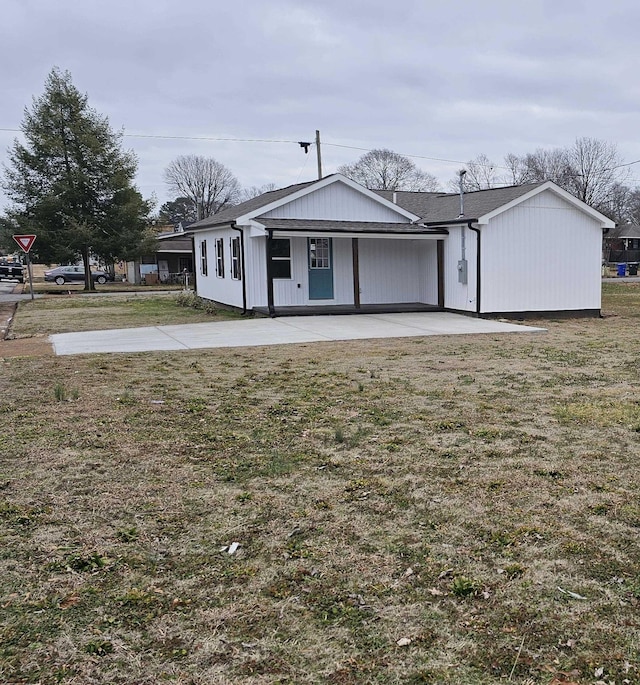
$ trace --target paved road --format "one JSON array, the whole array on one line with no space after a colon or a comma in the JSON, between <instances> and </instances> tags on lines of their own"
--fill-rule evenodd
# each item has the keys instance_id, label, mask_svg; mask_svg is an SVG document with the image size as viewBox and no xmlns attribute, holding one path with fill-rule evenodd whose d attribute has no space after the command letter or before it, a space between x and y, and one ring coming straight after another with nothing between
<instances>
[{"instance_id":1,"label":"paved road","mask_svg":"<svg viewBox=\"0 0 640 685\"><path fill-rule=\"evenodd\" d=\"M470 317L451 313L431 312L427 313L413 313L287 317L273 319L265 318L205 323L57 334L49 337L57 355L93 353L133 352L253 346L347 340L440 335L492 333L527 333L544 331L545 329Z\"/></svg>"},{"instance_id":2,"label":"paved road","mask_svg":"<svg viewBox=\"0 0 640 685\"><path fill-rule=\"evenodd\" d=\"M14 293L14 290L22 290L22 284L20 284L15 281L0 281L0 302L17 302L26 299L30 299L30 294L20 294Z\"/></svg>"}]
</instances>

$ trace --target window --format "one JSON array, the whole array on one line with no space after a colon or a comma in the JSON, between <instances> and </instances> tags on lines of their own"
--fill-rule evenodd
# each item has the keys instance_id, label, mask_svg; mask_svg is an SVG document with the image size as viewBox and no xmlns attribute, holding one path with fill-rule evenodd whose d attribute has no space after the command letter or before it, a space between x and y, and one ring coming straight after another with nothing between
<instances>
[{"instance_id":1,"label":"window","mask_svg":"<svg viewBox=\"0 0 640 685\"><path fill-rule=\"evenodd\" d=\"M220 278L224 278L224 242L222 238L220 238L215 240L216 262L216 276Z\"/></svg>"},{"instance_id":2,"label":"window","mask_svg":"<svg viewBox=\"0 0 640 685\"><path fill-rule=\"evenodd\" d=\"M235 280L241 280L242 276L241 258L240 241L240 237L230 239L231 251L231 278Z\"/></svg>"},{"instance_id":3,"label":"window","mask_svg":"<svg viewBox=\"0 0 640 685\"><path fill-rule=\"evenodd\" d=\"M200 244L201 269L202 275L207 276L208 274L207 251L207 244L206 240L202 240Z\"/></svg>"},{"instance_id":4,"label":"window","mask_svg":"<svg viewBox=\"0 0 640 685\"><path fill-rule=\"evenodd\" d=\"M274 279L291 279L291 252L289 239L271 239L271 272Z\"/></svg>"},{"instance_id":5,"label":"window","mask_svg":"<svg viewBox=\"0 0 640 685\"><path fill-rule=\"evenodd\" d=\"M326 238L309 238L309 252L310 268L315 269L327 269L331 268L330 259L330 239Z\"/></svg>"}]
</instances>

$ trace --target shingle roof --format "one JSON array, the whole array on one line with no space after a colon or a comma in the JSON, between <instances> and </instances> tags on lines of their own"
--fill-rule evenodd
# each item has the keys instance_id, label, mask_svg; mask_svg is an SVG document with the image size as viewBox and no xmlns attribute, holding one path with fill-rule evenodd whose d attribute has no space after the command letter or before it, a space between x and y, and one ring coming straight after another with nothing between
<instances>
[{"instance_id":1,"label":"shingle roof","mask_svg":"<svg viewBox=\"0 0 640 685\"><path fill-rule=\"evenodd\" d=\"M289 231L347 233L378 233L413 234L418 235L433 234L439 235L445 232L431 229L413 223L340 221L293 219L259 218L258 221L268 229L275 230Z\"/></svg>"},{"instance_id":2,"label":"shingle roof","mask_svg":"<svg viewBox=\"0 0 640 685\"><path fill-rule=\"evenodd\" d=\"M444 193L395 191L396 204L418 216L426 223L452 221L460 217L460 199L458 193ZM317 182L314 180L271 191L224 210L189 226L189 231L209 228L229 223L244 215L297 192ZM494 210L531 191L543 183L535 183L523 185L469 192L464 194L464 212L466 218L477 218ZM374 192L388 201L393 201L394 191L380 190Z\"/></svg>"},{"instance_id":3,"label":"shingle roof","mask_svg":"<svg viewBox=\"0 0 640 685\"><path fill-rule=\"evenodd\" d=\"M609 230L606 236L607 239L630 238L640 238L640 226L631 224L623 224Z\"/></svg>"},{"instance_id":4,"label":"shingle roof","mask_svg":"<svg viewBox=\"0 0 640 685\"><path fill-rule=\"evenodd\" d=\"M456 192L451 194L396 191L396 204L421 217L424 222L452 221L458 218L460 214L460 196ZM466 218L478 218L524 195L543 183L542 182L530 184L470 192L464 193L464 212ZM393 201L393 191L374 191L385 199Z\"/></svg>"},{"instance_id":5,"label":"shingle roof","mask_svg":"<svg viewBox=\"0 0 640 685\"><path fill-rule=\"evenodd\" d=\"M318 181L309 181L264 193L239 204L228 208L218 213L194 223L189 226L189 231L211 227L230 222L247 213L292 194Z\"/></svg>"}]
</instances>

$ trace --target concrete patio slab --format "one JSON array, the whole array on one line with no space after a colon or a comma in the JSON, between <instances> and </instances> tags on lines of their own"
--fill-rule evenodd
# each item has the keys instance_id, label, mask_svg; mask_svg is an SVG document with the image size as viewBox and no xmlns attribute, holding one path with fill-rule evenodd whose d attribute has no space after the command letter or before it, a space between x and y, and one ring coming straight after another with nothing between
<instances>
[{"instance_id":1,"label":"concrete patio slab","mask_svg":"<svg viewBox=\"0 0 640 685\"><path fill-rule=\"evenodd\" d=\"M413 313L287 317L272 319L248 319L231 321L57 334L49 338L57 355L67 355L93 353L116 353L272 345L345 340L444 335L500 333L528 333L544 331L545 329L491 320L479 319L451 313Z\"/></svg>"}]
</instances>

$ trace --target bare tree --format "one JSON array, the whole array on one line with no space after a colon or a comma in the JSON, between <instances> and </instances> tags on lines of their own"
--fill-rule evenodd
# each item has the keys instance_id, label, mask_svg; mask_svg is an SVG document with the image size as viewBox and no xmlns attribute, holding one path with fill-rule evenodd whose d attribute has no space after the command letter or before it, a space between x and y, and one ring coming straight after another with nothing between
<instances>
[{"instance_id":1,"label":"bare tree","mask_svg":"<svg viewBox=\"0 0 640 685\"><path fill-rule=\"evenodd\" d=\"M583 137L577 139L571 147L548 149L539 148L534 152L519 156L511 153L505 156L502 175L497 172L498 168L483 154L468 162L463 182L465 191L483 190L501 185L517 185L550 180L591 206L618 222L629 221L640 223L640 189L632 189L626 185L630 174L614 144L595 139ZM459 176L449 182L450 191L457 192L459 187Z\"/></svg>"},{"instance_id":2,"label":"bare tree","mask_svg":"<svg viewBox=\"0 0 640 685\"><path fill-rule=\"evenodd\" d=\"M440 190L439 182L434 176L420 169L407 157L386 149L375 149L368 152L353 164L340 166L338 172L372 190L436 191Z\"/></svg>"},{"instance_id":3,"label":"bare tree","mask_svg":"<svg viewBox=\"0 0 640 685\"><path fill-rule=\"evenodd\" d=\"M495 164L489 160L485 154L480 154L474 160L470 160L464 167L466 173L463 177L463 191L468 192L483 190L495 187L501 183L497 173ZM452 192L458 192L459 188L459 173L456 173L456 177L449 182L449 187Z\"/></svg>"},{"instance_id":4,"label":"bare tree","mask_svg":"<svg viewBox=\"0 0 640 685\"><path fill-rule=\"evenodd\" d=\"M572 173L568 190L589 205L598 208L605 207L611 200L616 187L628 177L628 173L622 165L622 160L615 145L601 140L583 137L576 140L573 146L567 151Z\"/></svg>"},{"instance_id":5,"label":"bare tree","mask_svg":"<svg viewBox=\"0 0 640 685\"><path fill-rule=\"evenodd\" d=\"M222 164L215 159L192 155L177 157L165 170L164 175L165 181L173 192L183 197L191 199L196 205L196 215L198 220L208 217L228 206L235 204L239 201L240 193L240 185L234 174Z\"/></svg>"},{"instance_id":6,"label":"bare tree","mask_svg":"<svg viewBox=\"0 0 640 685\"><path fill-rule=\"evenodd\" d=\"M251 186L247 188L242 189L240 196L240 201L243 202L259 196L265 193L270 192L277 189L276 183L269 183L261 186Z\"/></svg>"},{"instance_id":7,"label":"bare tree","mask_svg":"<svg viewBox=\"0 0 640 685\"><path fill-rule=\"evenodd\" d=\"M527 174L529 182L537 182L550 180L559 185L566 188L573 174L567 150L558 148L547 150L539 148L533 153L529 153L520 159L527 170Z\"/></svg>"},{"instance_id":8,"label":"bare tree","mask_svg":"<svg viewBox=\"0 0 640 685\"><path fill-rule=\"evenodd\" d=\"M625 220L630 223L636 225L640 225L640 188L636 188L629 191L626 209Z\"/></svg>"},{"instance_id":9,"label":"bare tree","mask_svg":"<svg viewBox=\"0 0 640 685\"><path fill-rule=\"evenodd\" d=\"M629 178L615 145L596 139L583 137L577 139L571 147L546 150L539 148L535 152L519 157L515 155L507 155L505 162L510 169L517 169L520 174L521 182L531 182L551 180L586 203L611 215L619 216L624 214L623 206L626 201L625 196L628 189L623 183Z\"/></svg>"},{"instance_id":10,"label":"bare tree","mask_svg":"<svg viewBox=\"0 0 640 685\"><path fill-rule=\"evenodd\" d=\"M533 182L534 180L531 170L527 164L525 157L520 157L512 153L508 153L504 159L504 164L506 168L504 179L506 185L520 185Z\"/></svg>"}]
</instances>

